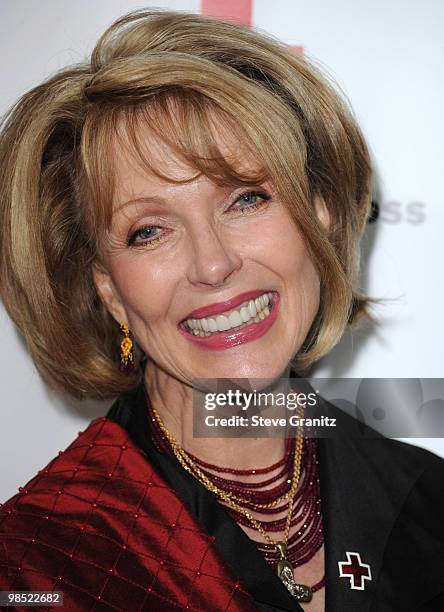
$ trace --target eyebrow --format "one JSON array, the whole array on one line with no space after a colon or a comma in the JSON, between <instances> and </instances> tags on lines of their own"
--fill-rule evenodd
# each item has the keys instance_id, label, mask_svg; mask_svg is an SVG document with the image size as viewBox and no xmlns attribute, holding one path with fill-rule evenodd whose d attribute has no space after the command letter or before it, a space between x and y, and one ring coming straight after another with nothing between
<instances>
[{"instance_id":1,"label":"eyebrow","mask_svg":"<svg viewBox=\"0 0 444 612\"><path fill-rule=\"evenodd\" d=\"M117 214L118 213L129 206L137 204L156 204L165 205L165 201L162 197L154 196L145 196L140 198L132 199L120 204L114 209L113 214Z\"/></svg>"}]
</instances>

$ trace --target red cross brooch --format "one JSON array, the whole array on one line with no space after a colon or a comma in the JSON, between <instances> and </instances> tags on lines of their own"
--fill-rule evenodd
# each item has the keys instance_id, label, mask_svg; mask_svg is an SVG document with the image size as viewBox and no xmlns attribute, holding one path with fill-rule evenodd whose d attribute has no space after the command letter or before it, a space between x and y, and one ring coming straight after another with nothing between
<instances>
[{"instance_id":1,"label":"red cross brooch","mask_svg":"<svg viewBox=\"0 0 444 612\"><path fill-rule=\"evenodd\" d=\"M350 588L357 590L364 590L365 586L365 580L371 580L371 572L369 564L362 563L359 552L346 552L347 561L338 562L339 570L339 577L350 578Z\"/></svg>"}]
</instances>

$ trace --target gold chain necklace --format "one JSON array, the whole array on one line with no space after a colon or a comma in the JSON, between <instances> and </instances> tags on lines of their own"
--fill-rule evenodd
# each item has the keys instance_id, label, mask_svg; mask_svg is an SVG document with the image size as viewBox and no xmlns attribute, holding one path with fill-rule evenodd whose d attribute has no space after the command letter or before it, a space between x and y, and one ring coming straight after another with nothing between
<instances>
[{"instance_id":1,"label":"gold chain necklace","mask_svg":"<svg viewBox=\"0 0 444 612\"><path fill-rule=\"evenodd\" d=\"M277 573L284 585L298 601L307 602L311 601L313 593L311 588L307 585L297 583L294 579L294 570L287 557L287 544L289 536L294 500L300 477L303 439L301 427L297 430L294 460L293 474L289 491L273 502L265 504L250 504L257 508L272 508L284 499L288 499L288 508L284 532L282 541L276 541L272 538L257 519L253 517L250 511L242 506L247 500L228 492L222 490L211 481L180 446L174 437L165 426L158 412L151 406L152 413L161 431L168 441L175 456L184 469L195 477L206 488L229 506L247 518L250 523L264 538L270 544L276 547L280 557L277 567ZM304 414L300 410L298 416L300 417Z\"/></svg>"}]
</instances>

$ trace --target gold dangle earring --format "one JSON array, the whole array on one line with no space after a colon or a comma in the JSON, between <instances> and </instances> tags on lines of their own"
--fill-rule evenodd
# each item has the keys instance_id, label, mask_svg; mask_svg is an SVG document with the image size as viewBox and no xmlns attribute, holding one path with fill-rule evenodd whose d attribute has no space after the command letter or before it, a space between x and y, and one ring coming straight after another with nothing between
<instances>
[{"instance_id":1,"label":"gold dangle earring","mask_svg":"<svg viewBox=\"0 0 444 612\"><path fill-rule=\"evenodd\" d=\"M120 329L124 336L120 344L120 363L119 367L120 371L126 373L130 373L134 369L133 358L133 343L130 337L130 333L128 325L125 323L120 323Z\"/></svg>"}]
</instances>

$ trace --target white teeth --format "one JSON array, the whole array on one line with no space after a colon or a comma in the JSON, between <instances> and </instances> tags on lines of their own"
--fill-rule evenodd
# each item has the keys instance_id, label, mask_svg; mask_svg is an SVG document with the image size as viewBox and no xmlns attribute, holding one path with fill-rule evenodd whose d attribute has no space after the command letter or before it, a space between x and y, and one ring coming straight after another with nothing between
<instances>
[{"instance_id":1,"label":"white teeth","mask_svg":"<svg viewBox=\"0 0 444 612\"><path fill-rule=\"evenodd\" d=\"M231 327L235 327L240 325L242 324L242 320L239 312L237 311L233 311L229 316L229 321L231 325Z\"/></svg>"},{"instance_id":2,"label":"white teeth","mask_svg":"<svg viewBox=\"0 0 444 612\"><path fill-rule=\"evenodd\" d=\"M248 322L251 317L250 313L247 307L242 307L240 310L240 315L243 322Z\"/></svg>"},{"instance_id":3,"label":"white teeth","mask_svg":"<svg viewBox=\"0 0 444 612\"><path fill-rule=\"evenodd\" d=\"M245 302L239 307L228 315L219 315L215 317L211 317L198 319L189 319L184 322L186 329L190 330L192 334L202 337L206 337L213 333L225 331L231 329L236 330L244 327L253 322L257 323L266 318L270 313L273 302L273 293L269 292L262 295L255 299Z\"/></svg>"},{"instance_id":4,"label":"white teeth","mask_svg":"<svg viewBox=\"0 0 444 612\"><path fill-rule=\"evenodd\" d=\"M225 331L231 328L231 326L229 320L226 316L222 315L218 315L216 319L217 326L219 331Z\"/></svg>"},{"instance_id":5,"label":"white teeth","mask_svg":"<svg viewBox=\"0 0 444 612\"><path fill-rule=\"evenodd\" d=\"M209 318L211 319L208 319L209 329L210 332L217 332L218 330L217 324L215 320L213 318Z\"/></svg>"}]
</instances>

